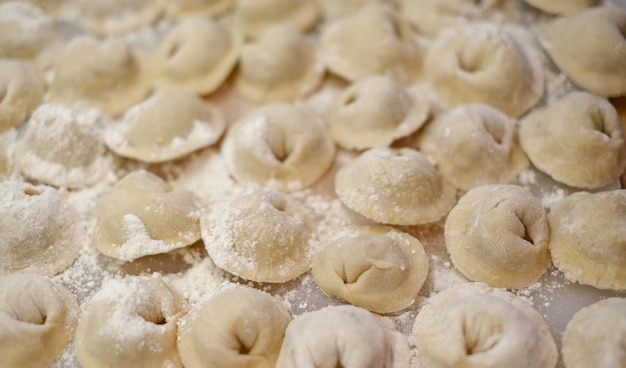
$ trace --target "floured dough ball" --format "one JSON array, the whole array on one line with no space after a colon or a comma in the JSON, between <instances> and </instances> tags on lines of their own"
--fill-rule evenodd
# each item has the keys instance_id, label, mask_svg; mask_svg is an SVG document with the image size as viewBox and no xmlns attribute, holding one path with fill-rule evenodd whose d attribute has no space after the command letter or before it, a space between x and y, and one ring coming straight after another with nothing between
<instances>
[{"instance_id":1,"label":"floured dough ball","mask_svg":"<svg viewBox=\"0 0 626 368\"><path fill-rule=\"evenodd\" d=\"M17 133L15 129L11 129L0 133L0 181L8 179L12 175L14 168L14 161L13 157L14 147L17 140Z\"/></svg>"},{"instance_id":2,"label":"floured dough ball","mask_svg":"<svg viewBox=\"0 0 626 368\"><path fill-rule=\"evenodd\" d=\"M81 26L91 32L106 36L120 36L152 25L163 13L167 0L75 0L71 2L71 6L66 6L65 15L74 20Z\"/></svg>"},{"instance_id":3,"label":"floured dough ball","mask_svg":"<svg viewBox=\"0 0 626 368\"><path fill-rule=\"evenodd\" d=\"M229 129L222 145L222 152L229 171L238 182L271 186L284 191L298 190L311 185L324 175L332 164L335 156L336 148L333 142L322 123L313 112L301 105L271 104L256 109L241 118Z\"/></svg>"},{"instance_id":4,"label":"floured dough ball","mask_svg":"<svg viewBox=\"0 0 626 368\"><path fill-rule=\"evenodd\" d=\"M311 268L313 277L319 287L327 294L340 297L350 303L377 313L388 313L403 309L413 304L428 274L428 259L421 242L410 235L385 226L352 227L344 230L326 240L323 249L313 257Z\"/></svg>"},{"instance_id":5,"label":"floured dough ball","mask_svg":"<svg viewBox=\"0 0 626 368\"><path fill-rule=\"evenodd\" d=\"M221 15L233 9L236 2L235 0L169 0L166 5L166 13L173 18L182 19L191 16L205 16L212 17Z\"/></svg>"},{"instance_id":6,"label":"floured dough ball","mask_svg":"<svg viewBox=\"0 0 626 368\"><path fill-rule=\"evenodd\" d=\"M340 1L334 0L318 0L323 16L326 21L331 21L354 13L367 6L374 4L378 4L391 3L396 0L344 0Z\"/></svg>"},{"instance_id":7,"label":"floured dough ball","mask_svg":"<svg viewBox=\"0 0 626 368\"><path fill-rule=\"evenodd\" d=\"M524 0L525 2L538 9L550 14L554 14L567 15L575 13L597 5L602 1L600 0Z\"/></svg>"},{"instance_id":8,"label":"floured dough ball","mask_svg":"<svg viewBox=\"0 0 626 368\"><path fill-rule=\"evenodd\" d=\"M429 299L426 305L422 307L414 323L413 333L415 337L420 363L425 367L460 368L475 367L496 368L500 367L521 368L552 368L556 366L558 356L557 347L547 325L538 312L529 304L510 293L500 290L490 288L483 284L458 284L437 294Z\"/></svg>"},{"instance_id":9,"label":"floured dough ball","mask_svg":"<svg viewBox=\"0 0 626 368\"><path fill-rule=\"evenodd\" d=\"M21 368L25 367L40 368L49 367L62 352L71 340L78 315L79 309L75 296L66 288L41 275L25 273L18 273L0 277L0 355L3 367L8 368Z\"/></svg>"},{"instance_id":10,"label":"floured dough ball","mask_svg":"<svg viewBox=\"0 0 626 368\"><path fill-rule=\"evenodd\" d=\"M388 148L373 148L361 154L353 161L340 168L335 177L335 186L337 195L344 205L368 218L381 223L399 225L417 225L435 222L444 216L456 201L456 190L444 181L426 156L415 150L408 148L396 150Z\"/></svg>"},{"instance_id":11,"label":"floured dough ball","mask_svg":"<svg viewBox=\"0 0 626 368\"><path fill-rule=\"evenodd\" d=\"M45 86L43 75L38 71L34 65L26 62L8 59L0 59L0 132L21 125L31 113L42 101L45 90Z\"/></svg>"},{"instance_id":12,"label":"floured dough ball","mask_svg":"<svg viewBox=\"0 0 626 368\"><path fill-rule=\"evenodd\" d=\"M585 192L575 193L558 202L552 207L548 217L550 229L550 250L554 265L561 271L568 280L604 289L626 290L626 217L626 190L614 190L592 194Z\"/></svg>"},{"instance_id":13,"label":"floured dough ball","mask_svg":"<svg viewBox=\"0 0 626 368\"><path fill-rule=\"evenodd\" d=\"M514 121L503 113L496 109L484 104L476 103L458 106L438 116L426 126L420 134L417 143L420 150L435 161L437 169L446 180L457 188L465 191L478 186L488 184L504 184L512 182L523 169L528 166L528 161L519 144Z\"/></svg>"},{"instance_id":14,"label":"floured dough ball","mask_svg":"<svg viewBox=\"0 0 626 368\"><path fill-rule=\"evenodd\" d=\"M304 32L313 27L316 23L320 15L320 11L316 0L238 0L234 12L235 21L248 39L256 39L262 35L267 29L277 24L286 25Z\"/></svg>"},{"instance_id":15,"label":"floured dough ball","mask_svg":"<svg viewBox=\"0 0 626 368\"><path fill-rule=\"evenodd\" d=\"M542 67L538 58L530 52L527 46L511 32L504 28L488 23L471 23L471 24L450 28L440 33L430 48L424 59L425 74L444 104L451 107L466 103L477 102L488 104L513 117L520 116L534 106L544 94L544 76Z\"/></svg>"},{"instance_id":16,"label":"floured dough ball","mask_svg":"<svg viewBox=\"0 0 626 368\"><path fill-rule=\"evenodd\" d=\"M623 346L626 342L626 298L613 297L599 301L578 311L568 323L563 336L563 344L562 351L564 363L567 368L584 368L588 367L621 368L626 366L626 350Z\"/></svg>"},{"instance_id":17,"label":"floured dough ball","mask_svg":"<svg viewBox=\"0 0 626 368\"><path fill-rule=\"evenodd\" d=\"M467 192L450 212L445 223L445 242L452 261L457 269L471 280L484 282L494 287L502 287L516 289L528 286L539 279L545 272L550 263L550 257L548 243L550 237L546 213L540 201L524 188L513 185L485 185L473 189Z\"/></svg>"},{"instance_id":18,"label":"floured dough ball","mask_svg":"<svg viewBox=\"0 0 626 368\"><path fill-rule=\"evenodd\" d=\"M425 96L415 89L408 90L387 77L379 76L366 78L349 86L337 99L333 105L329 117L329 130L334 140L341 146L348 149L365 149L380 146L388 146L395 140L409 135L416 131L426 122L430 112L430 103Z\"/></svg>"},{"instance_id":19,"label":"floured dough ball","mask_svg":"<svg viewBox=\"0 0 626 368\"><path fill-rule=\"evenodd\" d=\"M200 239L199 210L196 197L191 192L181 189L174 189L159 177L146 171L141 170L132 172L115 184L95 205L92 212L92 217L95 223L92 241L94 246L105 255L125 261L130 261L143 256L164 253L190 245Z\"/></svg>"},{"instance_id":20,"label":"floured dough ball","mask_svg":"<svg viewBox=\"0 0 626 368\"><path fill-rule=\"evenodd\" d=\"M83 367L177 368L182 366L176 345L178 320L184 313L183 298L159 278L141 277L128 277L122 280L111 279L105 282L100 290L83 307L78 324L75 341L78 360Z\"/></svg>"},{"instance_id":21,"label":"floured dough ball","mask_svg":"<svg viewBox=\"0 0 626 368\"><path fill-rule=\"evenodd\" d=\"M77 258L84 239L82 234L86 231L83 224L78 215L65 198L54 188L42 185L34 185L18 181L0 181L0 255L0 276L17 272L32 272L52 276L68 268Z\"/></svg>"},{"instance_id":22,"label":"floured dough ball","mask_svg":"<svg viewBox=\"0 0 626 368\"><path fill-rule=\"evenodd\" d=\"M615 110L609 102L603 98L584 92L573 92L545 107L535 110L526 116L520 123L519 133L521 146L535 167L549 175L555 180L573 187L584 188L599 188L615 182L624 170L626 162L625 144L622 134L620 120Z\"/></svg>"},{"instance_id":23,"label":"floured dough ball","mask_svg":"<svg viewBox=\"0 0 626 368\"><path fill-rule=\"evenodd\" d=\"M186 368L235 368L239 367L274 368L287 326L291 318L288 310L273 296L257 289L237 286L224 288L205 301L197 308L189 312L180 323L178 347L182 361Z\"/></svg>"},{"instance_id":24,"label":"floured dough ball","mask_svg":"<svg viewBox=\"0 0 626 368\"><path fill-rule=\"evenodd\" d=\"M314 235L313 225L304 210L287 197L279 192L265 188L249 188L240 194L211 204L201 218L202 238L209 255L218 267L245 279L260 282L281 283L291 280L308 271L310 241Z\"/></svg>"},{"instance_id":25,"label":"floured dough ball","mask_svg":"<svg viewBox=\"0 0 626 368\"><path fill-rule=\"evenodd\" d=\"M112 125L106 132L105 141L108 147L121 156L149 163L162 162L182 157L202 148L209 146L217 142L224 132L226 127L225 117L218 107L203 100L193 93L177 88L164 88L157 91L149 98L127 111L123 117L121 122L116 125Z\"/></svg>"}]
</instances>

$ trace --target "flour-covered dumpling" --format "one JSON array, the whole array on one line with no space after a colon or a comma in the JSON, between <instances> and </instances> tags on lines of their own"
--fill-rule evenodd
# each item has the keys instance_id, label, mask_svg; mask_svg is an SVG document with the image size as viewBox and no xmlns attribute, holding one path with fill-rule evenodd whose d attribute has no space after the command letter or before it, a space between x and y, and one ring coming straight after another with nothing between
<instances>
[{"instance_id":1,"label":"flour-covered dumpling","mask_svg":"<svg viewBox=\"0 0 626 368\"><path fill-rule=\"evenodd\" d=\"M92 241L94 246L105 255L125 261L130 261L143 256L164 253L190 245L200 239L199 212L197 201L193 193L183 189L174 189L160 177L145 171L141 170L132 172L115 184L95 205L92 212L92 217L95 223Z\"/></svg>"},{"instance_id":2,"label":"flour-covered dumpling","mask_svg":"<svg viewBox=\"0 0 626 368\"><path fill-rule=\"evenodd\" d=\"M256 39L262 35L267 29L277 24L290 26L301 31L306 31L314 26L318 19L320 14L319 8L316 0L238 0L234 12L235 21L248 39Z\"/></svg>"},{"instance_id":3,"label":"flour-covered dumpling","mask_svg":"<svg viewBox=\"0 0 626 368\"><path fill-rule=\"evenodd\" d=\"M71 18L81 26L89 31L105 36L120 36L150 26L163 14L165 6L168 0L75 0L71 2L71 5L65 6L63 14L67 17Z\"/></svg>"},{"instance_id":4,"label":"flour-covered dumpling","mask_svg":"<svg viewBox=\"0 0 626 368\"><path fill-rule=\"evenodd\" d=\"M600 0L524 0L525 2L538 9L550 14L567 15L573 14L597 5L602 1Z\"/></svg>"},{"instance_id":5,"label":"flour-covered dumpling","mask_svg":"<svg viewBox=\"0 0 626 368\"><path fill-rule=\"evenodd\" d=\"M278 299L262 291L251 288L237 286L221 289L184 317L180 324L178 339L178 347L183 364L187 368L200 368L204 367L221 368L274 368L288 323L291 319L289 312Z\"/></svg>"},{"instance_id":6,"label":"flour-covered dumpling","mask_svg":"<svg viewBox=\"0 0 626 368\"><path fill-rule=\"evenodd\" d=\"M445 112L426 125L419 137L417 144L420 150L435 161L437 169L448 182L462 190L467 190L484 184L504 184L512 182L521 171L528 165L528 161L519 144L514 121L500 111L488 105L476 103L459 106Z\"/></svg>"},{"instance_id":7,"label":"flour-covered dumpling","mask_svg":"<svg viewBox=\"0 0 626 368\"><path fill-rule=\"evenodd\" d=\"M77 358L83 367L122 367L145 368L178 368L182 366L176 344L178 321L185 312L183 298L159 278L143 277L128 277L122 280L112 279L105 282L102 287L83 307L78 323L75 340Z\"/></svg>"},{"instance_id":8,"label":"flour-covered dumpling","mask_svg":"<svg viewBox=\"0 0 626 368\"><path fill-rule=\"evenodd\" d=\"M166 5L166 13L173 18L182 19L191 16L218 16L232 10L236 2L235 0L169 0Z\"/></svg>"},{"instance_id":9,"label":"flour-covered dumpling","mask_svg":"<svg viewBox=\"0 0 626 368\"><path fill-rule=\"evenodd\" d=\"M456 201L456 190L444 181L425 155L413 149L407 148L396 150L388 148L373 148L361 154L353 161L340 168L335 177L335 186L337 194L344 205L368 218L381 223L399 225L417 225L435 222L444 216Z\"/></svg>"},{"instance_id":10,"label":"flour-covered dumpling","mask_svg":"<svg viewBox=\"0 0 626 368\"><path fill-rule=\"evenodd\" d=\"M33 64L16 60L6 59L0 59L0 132L16 127L23 123L30 114L42 101L45 90L45 85L43 75L36 68Z\"/></svg>"},{"instance_id":11,"label":"flour-covered dumpling","mask_svg":"<svg viewBox=\"0 0 626 368\"><path fill-rule=\"evenodd\" d=\"M521 146L534 166L557 181L578 188L599 188L615 182L623 172L626 162L625 144L618 115L612 105L606 99L584 92L572 92L554 103L533 111L520 122L519 134Z\"/></svg>"},{"instance_id":12,"label":"flour-covered dumpling","mask_svg":"<svg viewBox=\"0 0 626 368\"><path fill-rule=\"evenodd\" d=\"M5 276L0 276L0 356L2 360L2 366L6 368L21 368L25 367L40 368L49 367L68 345L72 337L78 315L79 309L75 296L63 286L41 275L26 273L17 273Z\"/></svg>"}]
</instances>

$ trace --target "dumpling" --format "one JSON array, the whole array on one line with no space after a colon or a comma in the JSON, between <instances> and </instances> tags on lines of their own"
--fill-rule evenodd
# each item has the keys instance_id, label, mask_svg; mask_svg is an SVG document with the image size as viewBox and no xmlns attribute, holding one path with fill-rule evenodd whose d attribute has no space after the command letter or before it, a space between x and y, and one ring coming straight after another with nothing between
<instances>
[{"instance_id":1,"label":"dumpling","mask_svg":"<svg viewBox=\"0 0 626 368\"><path fill-rule=\"evenodd\" d=\"M344 205L366 217L380 223L398 225L417 225L435 222L442 218L454 204L456 200L456 190L444 181L425 155L413 149L407 148L396 150L388 148L372 148L339 169L335 177L335 187L337 195Z\"/></svg>"},{"instance_id":2,"label":"dumpling","mask_svg":"<svg viewBox=\"0 0 626 368\"><path fill-rule=\"evenodd\" d=\"M108 147L119 155L149 163L168 161L187 155L201 148L209 146L217 142L224 132L226 127L225 117L218 107L203 100L193 93L177 88L164 88L157 91L149 98L127 111L123 117L121 122L110 127L106 132L105 141Z\"/></svg>"},{"instance_id":3,"label":"dumpling","mask_svg":"<svg viewBox=\"0 0 626 368\"><path fill-rule=\"evenodd\" d=\"M526 116L520 123L519 134L521 146L534 166L549 175L555 180L573 187L584 188L599 188L615 182L623 172L626 164L625 144L618 115L610 103L603 98L584 92L572 92L559 100L543 108L537 109Z\"/></svg>"},{"instance_id":4,"label":"dumpling","mask_svg":"<svg viewBox=\"0 0 626 368\"><path fill-rule=\"evenodd\" d=\"M446 246L454 266L470 280L484 282L494 287L502 287L510 289L516 289L528 286L539 279L545 272L550 264L550 256L548 243L550 234L545 210L540 201L524 188L514 185L484 185L468 191L458 202L448 215L444 231Z\"/></svg>"},{"instance_id":5,"label":"dumpling","mask_svg":"<svg viewBox=\"0 0 626 368\"><path fill-rule=\"evenodd\" d=\"M17 273L0 277L0 356L4 368L21 368L25 367L40 368L49 367L68 345L73 334L79 309L76 298L67 288L41 275L25 273Z\"/></svg>"},{"instance_id":6,"label":"dumpling","mask_svg":"<svg viewBox=\"0 0 626 368\"><path fill-rule=\"evenodd\" d=\"M602 1L600 0L525 0L525 2L538 9L550 14L569 15L597 5Z\"/></svg>"},{"instance_id":7,"label":"dumpling","mask_svg":"<svg viewBox=\"0 0 626 368\"><path fill-rule=\"evenodd\" d=\"M383 4L392 2L396 0L344 0L340 1L334 0L318 0L323 17L326 21L331 21L354 13L367 6L374 4Z\"/></svg>"},{"instance_id":8,"label":"dumpling","mask_svg":"<svg viewBox=\"0 0 626 368\"><path fill-rule=\"evenodd\" d=\"M83 367L180 368L182 364L176 346L178 321L185 312L182 297L159 278L143 277L128 277L122 280L111 279L105 282L100 290L83 307L78 323L75 340L77 358Z\"/></svg>"},{"instance_id":9,"label":"dumpling","mask_svg":"<svg viewBox=\"0 0 626 368\"><path fill-rule=\"evenodd\" d=\"M17 139L17 133L15 129L11 129L4 132L0 132L0 181L8 179L12 175L14 168L14 163L13 154L15 143Z\"/></svg>"},{"instance_id":10,"label":"dumpling","mask_svg":"<svg viewBox=\"0 0 626 368\"><path fill-rule=\"evenodd\" d=\"M568 280L602 289L626 290L626 217L626 189L603 192L595 193L580 192L575 193L558 202L552 207L548 217L550 229L550 250L554 264L564 275Z\"/></svg>"},{"instance_id":11,"label":"dumpling","mask_svg":"<svg viewBox=\"0 0 626 368\"><path fill-rule=\"evenodd\" d=\"M74 0L71 5L65 7L64 15L72 19L82 27L91 32L105 36L120 36L150 26L163 14L167 0Z\"/></svg>"},{"instance_id":12,"label":"dumpling","mask_svg":"<svg viewBox=\"0 0 626 368\"><path fill-rule=\"evenodd\" d=\"M309 270L309 252L310 242L314 235L314 228L306 213L296 204L279 192L265 188L249 188L234 197L210 204L201 218L202 237L209 256L218 267L245 279L259 282L282 283L297 277Z\"/></svg>"},{"instance_id":13,"label":"dumpling","mask_svg":"<svg viewBox=\"0 0 626 368\"><path fill-rule=\"evenodd\" d=\"M316 0L238 0L234 12L235 21L248 39L255 39L259 37L269 28L277 24L286 25L301 31L306 31L314 26L318 19L320 14L319 8Z\"/></svg>"},{"instance_id":14,"label":"dumpling","mask_svg":"<svg viewBox=\"0 0 626 368\"><path fill-rule=\"evenodd\" d=\"M272 186L284 191L292 191L301 189L311 185L323 176L333 163L336 148L325 128L312 111L300 105L276 104L269 104L252 111L230 127L222 144L222 152L229 171L238 182Z\"/></svg>"},{"instance_id":15,"label":"dumpling","mask_svg":"<svg viewBox=\"0 0 626 368\"><path fill-rule=\"evenodd\" d=\"M492 368L502 367L517 368L552 368L556 366L558 355L557 347L546 323L538 312L529 304L510 293L477 283L456 285L431 297L418 313L413 329L420 362L424 367L459 368L479 367Z\"/></svg>"},{"instance_id":16,"label":"dumpling","mask_svg":"<svg viewBox=\"0 0 626 368\"><path fill-rule=\"evenodd\" d=\"M522 115L536 104L544 95L544 79L543 70L539 60L516 36L508 30L489 23L472 23L467 25L450 28L440 33L431 46L424 60L425 75L444 104L451 107L466 103L477 102L488 104L513 117Z\"/></svg>"},{"instance_id":17,"label":"dumpling","mask_svg":"<svg viewBox=\"0 0 626 368\"><path fill-rule=\"evenodd\" d=\"M43 99L45 89L45 85L43 75L37 70L35 66L27 62L8 59L0 59L0 132L16 127L23 123L35 108L40 104Z\"/></svg>"},{"instance_id":18,"label":"dumpling","mask_svg":"<svg viewBox=\"0 0 626 368\"><path fill-rule=\"evenodd\" d=\"M423 94L414 89L406 90L390 78L381 76L373 76L354 83L343 91L332 106L329 116L329 131L334 140L342 147L349 149L365 149L380 146L388 146L395 140L409 135L416 131L426 122L430 112L430 103Z\"/></svg>"},{"instance_id":19,"label":"dumpling","mask_svg":"<svg viewBox=\"0 0 626 368\"><path fill-rule=\"evenodd\" d=\"M288 323L292 319L286 307L279 300L264 292L256 289L237 286L222 289L187 314L180 323L178 342L178 347L183 364L187 368L201 368L205 367L220 368L274 368Z\"/></svg>"},{"instance_id":20,"label":"dumpling","mask_svg":"<svg viewBox=\"0 0 626 368\"><path fill-rule=\"evenodd\" d=\"M420 150L435 161L437 169L448 182L458 188L465 191L478 186L488 184L504 184L512 182L523 169L528 166L528 161L519 144L514 120L498 110L486 104L475 103L459 106L445 112L426 125L420 134L417 144Z\"/></svg>"},{"instance_id":21,"label":"dumpling","mask_svg":"<svg viewBox=\"0 0 626 368\"><path fill-rule=\"evenodd\" d=\"M180 19L191 16L218 16L231 10L235 7L236 0L169 0L166 5L166 12L169 16Z\"/></svg>"},{"instance_id":22,"label":"dumpling","mask_svg":"<svg viewBox=\"0 0 626 368\"><path fill-rule=\"evenodd\" d=\"M146 171L141 170L132 172L115 184L95 205L92 212L92 217L95 222L92 241L94 246L105 255L125 261L131 261L142 256L164 253L190 245L200 239L199 206L193 193L182 189L173 189L159 177Z\"/></svg>"},{"instance_id":23,"label":"dumpling","mask_svg":"<svg viewBox=\"0 0 626 368\"><path fill-rule=\"evenodd\" d=\"M68 268L76 259L84 241L82 234L86 231L85 227L78 214L70 205L67 200L54 188L42 185L35 185L18 181L9 180L0 182L0 197L3 201L0 207L0 270L0 276L16 272L35 273L52 276Z\"/></svg>"},{"instance_id":24,"label":"dumpling","mask_svg":"<svg viewBox=\"0 0 626 368\"><path fill-rule=\"evenodd\" d=\"M318 286L327 294L340 297L350 303L377 313L388 313L403 309L413 304L428 274L428 259L421 242L410 235L385 226L352 227L344 230L324 241L324 248L313 257L311 268L313 277Z\"/></svg>"}]
</instances>

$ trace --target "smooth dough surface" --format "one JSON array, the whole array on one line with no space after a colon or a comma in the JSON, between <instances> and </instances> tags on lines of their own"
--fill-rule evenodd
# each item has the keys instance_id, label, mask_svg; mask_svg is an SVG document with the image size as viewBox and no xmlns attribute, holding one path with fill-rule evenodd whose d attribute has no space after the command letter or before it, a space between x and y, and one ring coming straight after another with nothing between
<instances>
[{"instance_id":1,"label":"smooth dough surface","mask_svg":"<svg viewBox=\"0 0 626 368\"><path fill-rule=\"evenodd\" d=\"M13 155L15 143L17 140L17 133L15 129L10 129L0 133L0 181L9 179L14 171L14 162Z\"/></svg>"},{"instance_id":2,"label":"smooth dough surface","mask_svg":"<svg viewBox=\"0 0 626 368\"><path fill-rule=\"evenodd\" d=\"M568 15L578 12L597 5L602 1L600 0L523 0L527 3L549 14Z\"/></svg>"},{"instance_id":3,"label":"smooth dough surface","mask_svg":"<svg viewBox=\"0 0 626 368\"><path fill-rule=\"evenodd\" d=\"M169 0L166 5L166 13L170 16L179 19L183 19L192 16L203 16L212 17L220 15L232 10L236 4L236 0Z\"/></svg>"},{"instance_id":4,"label":"smooth dough surface","mask_svg":"<svg viewBox=\"0 0 626 368\"><path fill-rule=\"evenodd\" d=\"M43 99L45 88L44 77L33 64L21 61L8 59L0 59L0 132L16 127L23 123L35 108L40 104Z\"/></svg>"},{"instance_id":5,"label":"smooth dough surface","mask_svg":"<svg viewBox=\"0 0 626 368\"><path fill-rule=\"evenodd\" d=\"M238 0L234 12L234 17L238 27L240 28L248 39L256 39L262 35L267 29L277 24L286 25L301 31L307 31L315 25L320 15L320 10L316 0Z\"/></svg>"},{"instance_id":6,"label":"smooth dough surface","mask_svg":"<svg viewBox=\"0 0 626 368\"><path fill-rule=\"evenodd\" d=\"M92 32L105 36L121 36L151 25L163 14L167 0L134 0L130 1L126 0L72 0L70 6L64 6L64 14L68 17L74 20L83 27Z\"/></svg>"},{"instance_id":7,"label":"smooth dough surface","mask_svg":"<svg viewBox=\"0 0 626 368\"><path fill-rule=\"evenodd\" d=\"M318 0L324 20L328 22L355 13L361 9L372 4L377 4L392 3L396 0L344 0L340 1L334 0Z\"/></svg>"}]
</instances>

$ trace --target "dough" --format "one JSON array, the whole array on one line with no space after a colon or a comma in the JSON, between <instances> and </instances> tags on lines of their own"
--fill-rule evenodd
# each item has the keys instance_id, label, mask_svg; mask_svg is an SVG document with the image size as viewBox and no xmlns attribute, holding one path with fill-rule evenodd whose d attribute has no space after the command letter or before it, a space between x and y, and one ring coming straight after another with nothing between
<instances>
[{"instance_id":1,"label":"dough","mask_svg":"<svg viewBox=\"0 0 626 368\"><path fill-rule=\"evenodd\" d=\"M106 36L121 36L141 29L152 25L163 13L167 2L172 0L72 0L70 6L65 7L65 15L75 21L82 27L91 32Z\"/></svg>"},{"instance_id":2,"label":"dough","mask_svg":"<svg viewBox=\"0 0 626 368\"><path fill-rule=\"evenodd\" d=\"M540 201L524 188L513 185L485 185L473 189L467 192L450 212L445 223L445 242L452 261L457 269L471 280L484 282L494 287L502 287L510 289L519 289L530 285L539 279L545 272L550 263L548 244L550 234L545 211Z\"/></svg>"},{"instance_id":3,"label":"dough","mask_svg":"<svg viewBox=\"0 0 626 368\"><path fill-rule=\"evenodd\" d=\"M17 133L15 129L11 129L4 132L0 132L0 181L9 179L12 174L14 169L14 165L13 154L15 143L17 140Z\"/></svg>"},{"instance_id":4,"label":"dough","mask_svg":"<svg viewBox=\"0 0 626 368\"><path fill-rule=\"evenodd\" d=\"M454 204L456 199L456 190L444 181L427 158L418 151L408 148L395 150L388 148L373 148L361 154L353 161L340 168L335 177L335 187L337 195L344 205L366 217L380 223L399 225L417 225L435 222L442 218Z\"/></svg>"},{"instance_id":5,"label":"dough","mask_svg":"<svg viewBox=\"0 0 626 368\"><path fill-rule=\"evenodd\" d=\"M49 367L68 345L72 337L79 308L76 299L72 293L63 286L41 275L25 273L17 273L0 277L0 355L3 367L8 368L21 368L25 367L38 368Z\"/></svg>"},{"instance_id":6,"label":"dough","mask_svg":"<svg viewBox=\"0 0 626 368\"><path fill-rule=\"evenodd\" d=\"M316 0L238 0L234 12L234 17L238 26L248 39L256 39L262 35L265 30L278 24L290 26L301 31L306 31L314 26L319 18L320 12Z\"/></svg>"},{"instance_id":7,"label":"dough","mask_svg":"<svg viewBox=\"0 0 626 368\"><path fill-rule=\"evenodd\" d=\"M234 0L169 0L166 5L166 13L170 16L179 19L184 19L191 16L204 16L211 17L218 16L230 11L234 8L236 1Z\"/></svg>"},{"instance_id":8,"label":"dough","mask_svg":"<svg viewBox=\"0 0 626 368\"><path fill-rule=\"evenodd\" d=\"M326 21L331 21L358 12L359 10L372 4L382 4L389 3L393 4L395 0L344 0L340 1L334 0L318 0L323 17Z\"/></svg>"},{"instance_id":9,"label":"dough","mask_svg":"<svg viewBox=\"0 0 626 368\"><path fill-rule=\"evenodd\" d=\"M428 274L428 259L423 247L419 240L406 233L384 226L352 227L341 231L323 242L324 248L314 256L311 267L313 277L318 286L328 295L337 296L352 304L377 313L389 313L403 309L413 304Z\"/></svg>"},{"instance_id":10,"label":"dough","mask_svg":"<svg viewBox=\"0 0 626 368\"><path fill-rule=\"evenodd\" d=\"M278 300L269 294L256 289L238 286L225 288L217 292L184 317L180 324L178 343L181 358L186 368L200 368L204 367L221 368L274 368L288 323L291 319L289 312Z\"/></svg>"},{"instance_id":11,"label":"dough","mask_svg":"<svg viewBox=\"0 0 626 368\"><path fill-rule=\"evenodd\" d=\"M625 144L622 134L619 117L610 103L603 98L583 92L572 92L559 100L543 108L534 110L521 121L519 133L521 146L535 167L551 176L555 180L573 187L584 188L599 188L615 182L624 170L626 163Z\"/></svg>"},{"instance_id":12,"label":"dough","mask_svg":"<svg viewBox=\"0 0 626 368\"><path fill-rule=\"evenodd\" d=\"M600 0L525 0L525 2L538 9L550 14L569 15L597 5L602 1Z\"/></svg>"},{"instance_id":13,"label":"dough","mask_svg":"<svg viewBox=\"0 0 626 368\"><path fill-rule=\"evenodd\" d=\"M550 250L554 265L561 271L568 280L602 289L626 290L626 215L626 190L621 189L591 194L586 192L575 193L558 202L552 207L548 217L550 229Z\"/></svg>"},{"instance_id":14,"label":"dough","mask_svg":"<svg viewBox=\"0 0 626 368\"><path fill-rule=\"evenodd\" d=\"M45 85L43 76L32 63L8 59L0 59L0 132L2 132L22 124L31 113L42 101L45 90Z\"/></svg>"}]
</instances>

